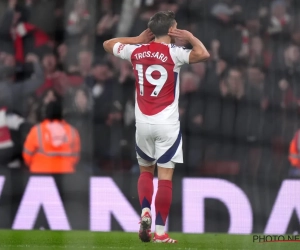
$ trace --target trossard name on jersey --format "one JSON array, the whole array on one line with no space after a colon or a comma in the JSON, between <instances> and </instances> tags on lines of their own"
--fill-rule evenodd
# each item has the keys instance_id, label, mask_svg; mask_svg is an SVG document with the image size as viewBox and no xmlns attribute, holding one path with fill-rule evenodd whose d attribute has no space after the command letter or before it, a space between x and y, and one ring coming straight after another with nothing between
<instances>
[{"instance_id":1,"label":"trossard name on jersey","mask_svg":"<svg viewBox=\"0 0 300 250\"><path fill-rule=\"evenodd\" d=\"M160 52L155 52L147 51L143 51L145 52L139 53L134 54L134 55L137 61L138 60L145 58L155 58L161 60L162 62L166 62L168 59L168 57L162 53Z\"/></svg>"}]
</instances>

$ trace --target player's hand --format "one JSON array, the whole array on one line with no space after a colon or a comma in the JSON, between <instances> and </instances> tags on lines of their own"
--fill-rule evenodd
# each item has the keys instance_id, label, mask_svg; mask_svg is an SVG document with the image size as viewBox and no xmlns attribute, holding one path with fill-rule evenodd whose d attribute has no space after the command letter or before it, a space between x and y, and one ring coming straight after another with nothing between
<instances>
[{"instance_id":1,"label":"player's hand","mask_svg":"<svg viewBox=\"0 0 300 250\"><path fill-rule=\"evenodd\" d=\"M176 29L171 30L168 34L170 36L179 40L184 41L189 41L194 37L192 33L186 30Z\"/></svg>"},{"instance_id":2,"label":"player's hand","mask_svg":"<svg viewBox=\"0 0 300 250\"><path fill-rule=\"evenodd\" d=\"M149 28L147 29L141 33L138 37L138 41L140 42L137 42L143 44L148 43L153 40L154 36L152 32L151 32Z\"/></svg>"}]
</instances>

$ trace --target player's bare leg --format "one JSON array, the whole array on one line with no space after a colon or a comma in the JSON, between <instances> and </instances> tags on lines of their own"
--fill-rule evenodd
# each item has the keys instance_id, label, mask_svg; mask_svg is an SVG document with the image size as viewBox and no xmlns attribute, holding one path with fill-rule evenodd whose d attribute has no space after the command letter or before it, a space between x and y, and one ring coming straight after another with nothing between
<instances>
[{"instance_id":1,"label":"player's bare leg","mask_svg":"<svg viewBox=\"0 0 300 250\"><path fill-rule=\"evenodd\" d=\"M140 174L138 182L138 191L139 199L141 206L142 210L141 217L139 234L139 238L144 242L150 242L151 240L151 225L152 221L151 212L151 207L153 192L153 179L155 167L155 165L152 165L148 167L140 166Z\"/></svg>"},{"instance_id":2,"label":"player's bare leg","mask_svg":"<svg viewBox=\"0 0 300 250\"><path fill-rule=\"evenodd\" d=\"M168 234L165 231L165 226L166 220L168 216L172 200L172 180L174 168L170 168L162 167L158 166L158 188L155 200L156 218L155 225L155 232L153 242L158 243L177 243L177 241L173 239L169 238ZM171 161L170 164L174 164Z\"/></svg>"}]
</instances>

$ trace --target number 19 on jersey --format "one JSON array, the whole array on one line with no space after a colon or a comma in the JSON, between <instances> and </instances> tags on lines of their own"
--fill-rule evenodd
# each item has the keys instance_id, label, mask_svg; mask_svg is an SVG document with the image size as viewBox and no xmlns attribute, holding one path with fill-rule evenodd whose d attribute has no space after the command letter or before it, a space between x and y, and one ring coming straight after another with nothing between
<instances>
[{"instance_id":1,"label":"number 19 on jersey","mask_svg":"<svg viewBox=\"0 0 300 250\"><path fill-rule=\"evenodd\" d=\"M138 72L138 81L140 88L139 94L144 97L144 87L145 83L144 80L145 80L150 84L156 86L151 94L151 96L156 97L158 96L164 85L167 81L168 77L168 73L166 69L163 66L159 65L152 65L147 67L144 73L144 68L142 64L136 64L136 69ZM160 76L157 79L153 78L153 77L152 73L156 71L159 72Z\"/></svg>"}]
</instances>

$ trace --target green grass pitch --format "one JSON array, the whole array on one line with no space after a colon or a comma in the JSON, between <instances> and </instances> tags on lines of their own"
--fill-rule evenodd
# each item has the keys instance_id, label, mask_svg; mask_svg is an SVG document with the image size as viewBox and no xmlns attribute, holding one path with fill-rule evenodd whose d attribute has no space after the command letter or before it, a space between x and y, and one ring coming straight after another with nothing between
<instances>
[{"instance_id":1,"label":"green grass pitch","mask_svg":"<svg viewBox=\"0 0 300 250\"><path fill-rule=\"evenodd\" d=\"M169 234L180 242L176 244L166 244L142 243L138 238L137 234L120 232L103 233L98 232L70 231L66 232L56 231L12 231L0 230L0 250L18 250L22 249L31 250L57 250L64 249L69 250L85 249L89 250L98 249L104 250L119 249L141 250L145 249L149 250L164 249L191 250L239 250L266 249L279 250L286 249L291 250L296 249L300 249L300 243L293 243L289 242L279 243L252 243L252 235L237 235L215 234L193 234L171 233Z\"/></svg>"}]
</instances>

